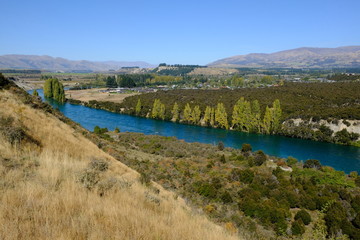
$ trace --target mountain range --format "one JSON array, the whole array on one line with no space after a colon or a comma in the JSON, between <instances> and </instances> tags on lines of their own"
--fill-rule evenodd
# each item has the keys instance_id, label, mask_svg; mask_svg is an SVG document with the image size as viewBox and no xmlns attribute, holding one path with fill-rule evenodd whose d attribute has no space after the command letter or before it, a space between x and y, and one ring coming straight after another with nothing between
<instances>
[{"instance_id":1,"label":"mountain range","mask_svg":"<svg viewBox=\"0 0 360 240\"><path fill-rule=\"evenodd\" d=\"M124 61L87 61L85 60L75 61L57 57L57 58L49 56L27 55L2 55L0 58L0 69L34 69L56 71L63 71L67 72L72 71L107 71L111 69L116 70L120 69L122 67L136 67L145 68L154 67L154 65L141 61L130 62Z\"/></svg>"},{"instance_id":2,"label":"mountain range","mask_svg":"<svg viewBox=\"0 0 360 240\"><path fill-rule=\"evenodd\" d=\"M268 54L264 53L253 53L245 55L239 55L218 60L207 65L209 66L218 67L240 67L263 68L356 68L360 67L360 46L344 46L346 47L330 48L316 48L306 47L282 51Z\"/></svg>"}]
</instances>

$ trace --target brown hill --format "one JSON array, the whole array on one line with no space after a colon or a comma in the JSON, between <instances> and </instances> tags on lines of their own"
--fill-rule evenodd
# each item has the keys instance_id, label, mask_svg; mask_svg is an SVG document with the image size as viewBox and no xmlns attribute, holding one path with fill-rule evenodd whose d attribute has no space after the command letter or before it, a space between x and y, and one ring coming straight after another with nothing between
<instances>
[{"instance_id":1,"label":"brown hill","mask_svg":"<svg viewBox=\"0 0 360 240\"><path fill-rule=\"evenodd\" d=\"M0 221L0 239L215 239L237 239L236 237L225 232L223 228L212 223L204 216L192 213L183 200L155 183L148 187L140 183L139 174L104 152L82 135L88 132L67 119L46 105L28 95L13 85L6 90L1 90L2 79L0 81Z\"/></svg>"},{"instance_id":2,"label":"brown hill","mask_svg":"<svg viewBox=\"0 0 360 240\"><path fill-rule=\"evenodd\" d=\"M328 48L311 48L307 47L288 50L268 54L260 53L253 53L245 55L240 55L222 59L209 64L209 66L224 67L240 67L263 68L354 68L360 67L360 46L346 46L348 47Z\"/></svg>"},{"instance_id":3,"label":"brown hill","mask_svg":"<svg viewBox=\"0 0 360 240\"><path fill-rule=\"evenodd\" d=\"M74 61L62 58L56 58L49 56L25 55L4 55L0 57L0 69L34 69L56 71L72 72L73 71L107 71L111 69L116 70L122 67L132 67L137 66L143 68L153 67L148 63L139 61L135 62L115 61L96 62L83 60L79 61Z\"/></svg>"}]
</instances>

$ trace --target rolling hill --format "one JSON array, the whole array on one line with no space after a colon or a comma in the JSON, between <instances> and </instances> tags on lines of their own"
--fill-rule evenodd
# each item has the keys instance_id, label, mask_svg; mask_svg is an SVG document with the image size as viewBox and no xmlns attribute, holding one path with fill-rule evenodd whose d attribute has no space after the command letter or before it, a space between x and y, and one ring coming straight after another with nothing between
<instances>
[{"instance_id":1,"label":"rolling hill","mask_svg":"<svg viewBox=\"0 0 360 240\"><path fill-rule=\"evenodd\" d=\"M239 55L218 60L209 64L209 66L224 67L240 67L263 68L356 68L360 67L360 46L345 46L347 47L329 48L314 48L306 47L282 51L268 54L262 53L253 53L245 55Z\"/></svg>"},{"instance_id":2,"label":"rolling hill","mask_svg":"<svg viewBox=\"0 0 360 240\"><path fill-rule=\"evenodd\" d=\"M78 61L69 60L64 58L55 58L50 56L26 55L4 55L0 57L0 69L34 69L56 71L63 71L67 72L78 71L107 71L110 69L117 70L122 67L132 67L137 66L141 68L147 68L154 66L146 62L138 61L134 62L118 61L109 61L99 62L82 60Z\"/></svg>"}]
</instances>

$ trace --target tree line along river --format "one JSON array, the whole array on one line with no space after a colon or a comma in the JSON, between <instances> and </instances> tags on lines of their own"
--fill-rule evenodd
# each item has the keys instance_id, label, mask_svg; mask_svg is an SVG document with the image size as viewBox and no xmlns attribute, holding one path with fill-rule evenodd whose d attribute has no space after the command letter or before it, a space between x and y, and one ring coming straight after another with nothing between
<instances>
[{"instance_id":1,"label":"tree line along river","mask_svg":"<svg viewBox=\"0 0 360 240\"><path fill-rule=\"evenodd\" d=\"M299 160L315 159L320 160L321 164L330 166L336 169L348 173L352 171L360 172L360 148L352 146L347 146L286 137L274 135L268 135L248 133L220 129L208 128L191 125L187 125L164 121L144 118L111 112L68 103L62 104L50 99L44 99L43 90L38 90L40 96L55 108L57 108L67 117L80 124L85 128L92 131L96 125L112 130L119 126L120 131L139 132L146 134L153 134L165 136L173 136L188 142L197 142L215 144L222 141L226 147L241 148L243 143L247 143L251 144L254 150L262 150L269 155L285 158L289 156L295 157Z\"/></svg>"}]
</instances>

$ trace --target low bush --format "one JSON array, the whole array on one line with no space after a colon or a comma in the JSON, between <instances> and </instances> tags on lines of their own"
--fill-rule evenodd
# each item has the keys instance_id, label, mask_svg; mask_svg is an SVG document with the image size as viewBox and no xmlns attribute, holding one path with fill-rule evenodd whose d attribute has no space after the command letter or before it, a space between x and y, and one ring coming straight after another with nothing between
<instances>
[{"instance_id":1,"label":"low bush","mask_svg":"<svg viewBox=\"0 0 360 240\"><path fill-rule=\"evenodd\" d=\"M295 216L294 219L296 220L301 219L304 224L307 225L312 221L310 220L312 220L310 215L306 210L302 209L303 210L298 211Z\"/></svg>"},{"instance_id":2,"label":"low bush","mask_svg":"<svg viewBox=\"0 0 360 240\"><path fill-rule=\"evenodd\" d=\"M301 235L305 232L305 228L304 224L300 218L299 220L297 220L292 223L291 230L293 235Z\"/></svg>"},{"instance_id":3,"label":"low bush","mask_svg":"<svg viewBox=\"0 0 360 240\"><path fill-rule=\"evenodd\" d=\"M107 170L109 166L108 162L105 161L100 159L94 159L90 162L89 166L90 168L95 170L98 171L102 172Z\"/></svg>"}]
</instances>

